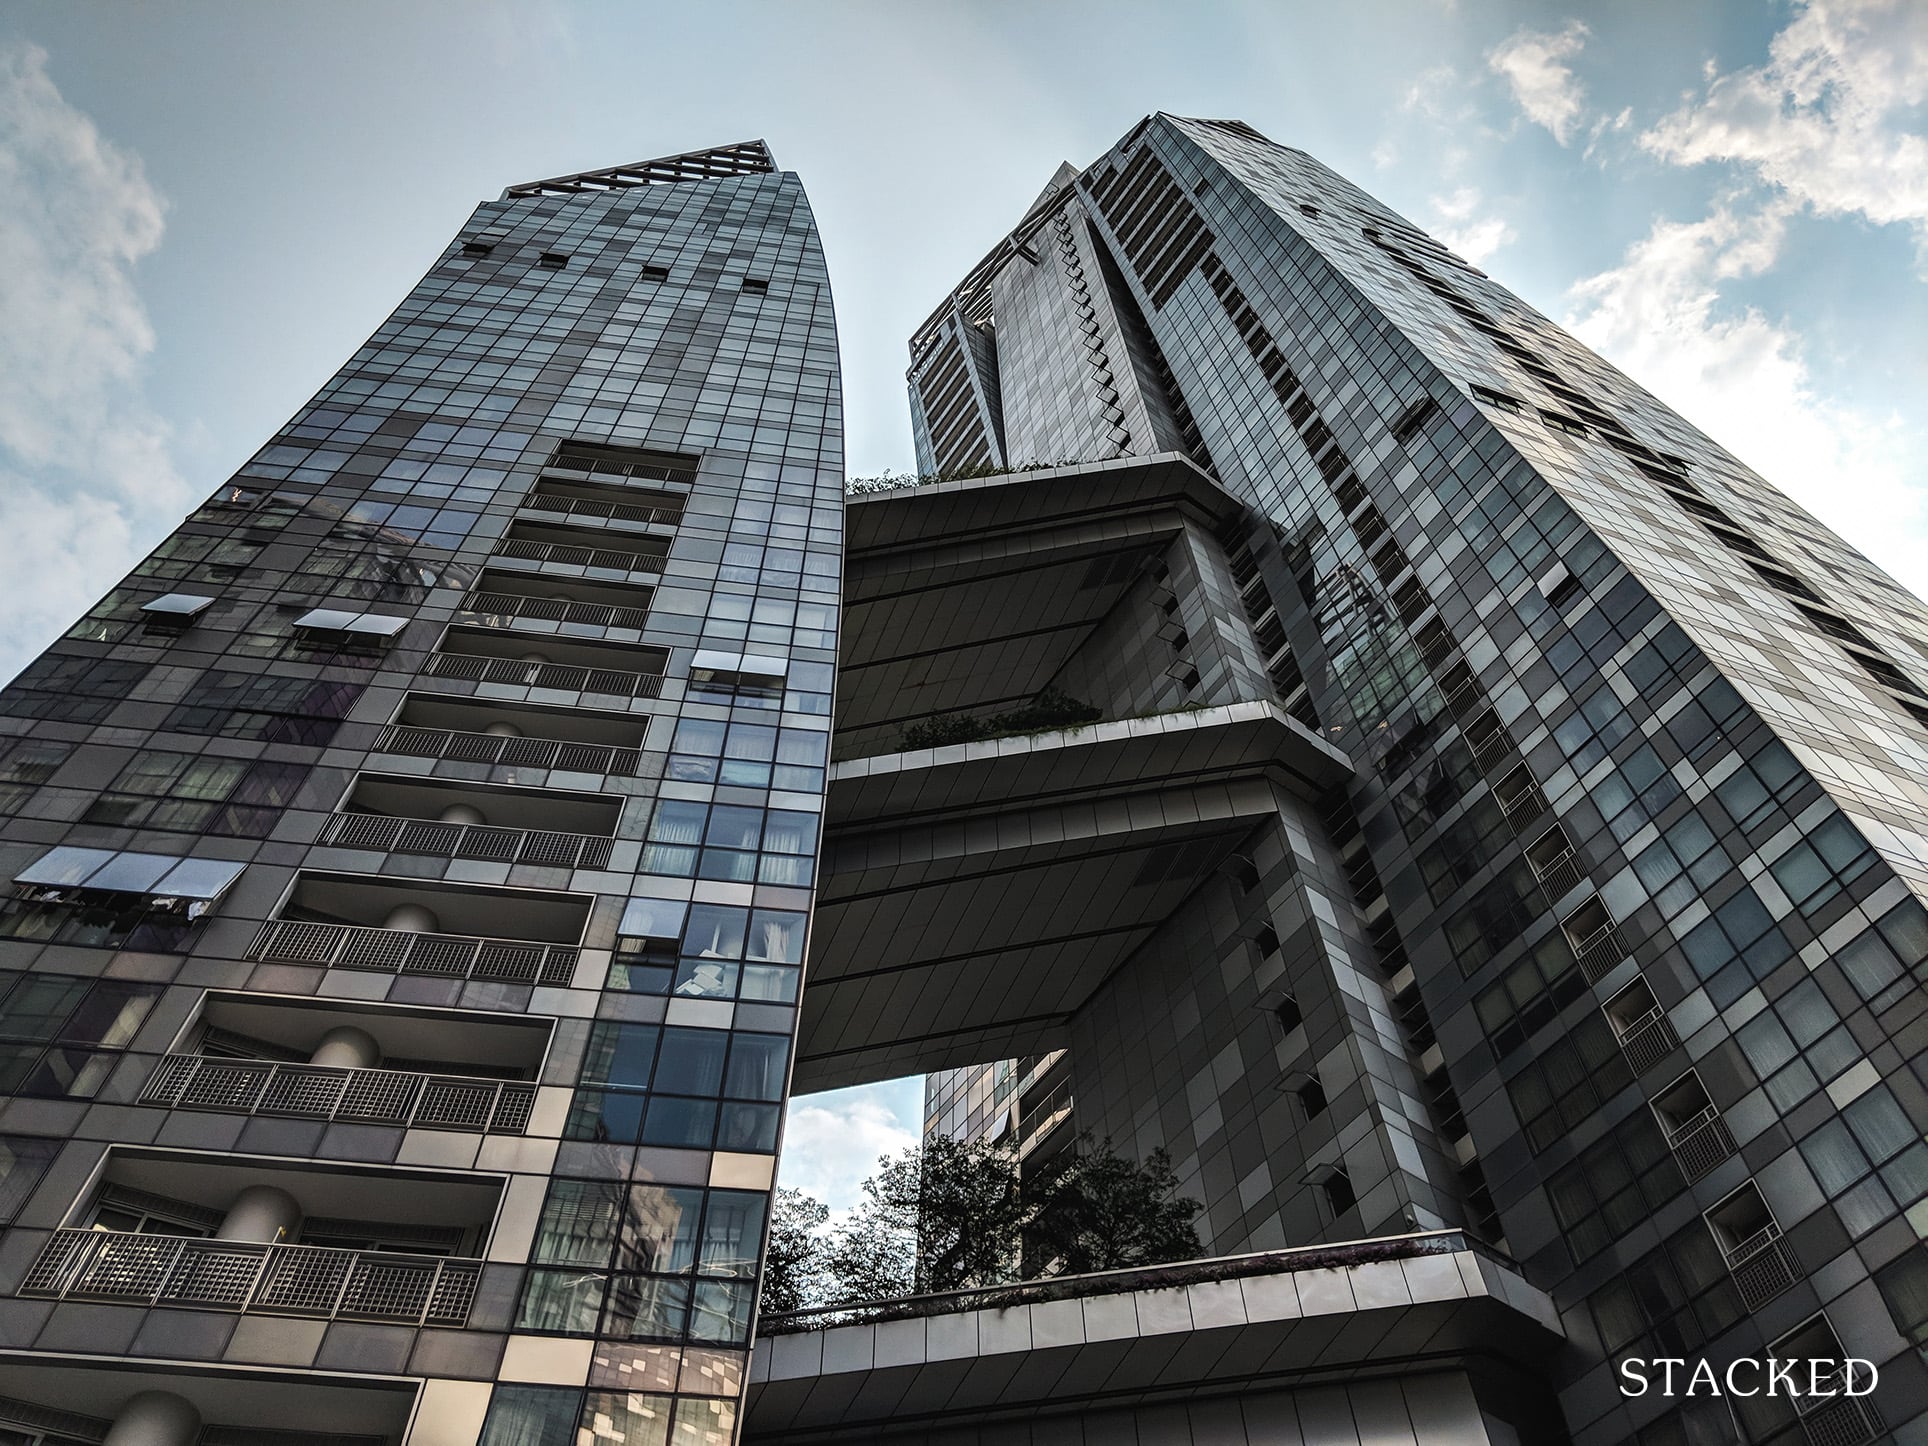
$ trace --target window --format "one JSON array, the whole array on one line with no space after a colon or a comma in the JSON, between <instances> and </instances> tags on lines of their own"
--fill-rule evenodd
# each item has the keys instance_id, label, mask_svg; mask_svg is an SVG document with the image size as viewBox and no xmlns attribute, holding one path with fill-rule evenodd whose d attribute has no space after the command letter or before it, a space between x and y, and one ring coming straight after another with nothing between
<instances>
[{"instance_id":1,"label":"window","mask_svg":"<svg viewBox=\"0 0 1928 1446\"><path fill-rule=\"evenodd\" d=\"M814 873L818 815L810 812L665 799L659 802L649 827L641 865L642 872L686 877L807 887Z\"/></svg>"},{"instance_id":2,"label":"window","mask_svg":"<svg viewBox=\"0 0 1928 1446\"><path fill-rule=\"evenodd\" d=\"M1917 1245L1876 1273L1875 1282L1896 1326L1904 1336L1917 1346L1928 1345L1928 1247Z\"/></svg>"},{"instance_id":3,"label":"window","mask_svg":"<svg viewBox=\"0 0 1928 1446\"><path fill-rule=\"evenodd\" d=\"M145 663L44 654L27 666L0 696L0 711L12 716L92 723L102 721L120 701L137 695L139 683L149 669Z\"/></svg>"},{"instance_id":4,"label":"window","mask_svg":"<svg viewBox=\"0 0 1928 1446\"><path fill-rule=\"evenodd\" d=\"M0 809L9 812L19 809L39 785L50 779L73 750L74 744L49 740L19 738L0 743Z\"/></svg>"},{"instance_id":5,"label":"window","mask_svg":"<svg viewBox=\"0 0 1928 1446\"><path fill-rule=\"evenodd\" d=\"M669 279L669 268L660 265L646 264L641 269L641 276L643 280L659 282Z\"/></svg>"},{"instance_id":6,"label":"window","mask_svg":"<svg viewBox=\"0 0 1928 1446\"><path fill-rule=\"evenodd\" d=\"M678 723L665 776L678 781L715 782L738 786L819 793L823 786L828 737L826 733L750 722L725 723L720 721L685 718Z\"/></svg>"},{"instance_id":7,"label":"window","mask_svg":"<svg viewBox=\"0 0 1928 1446\"><path fill-rule=\"evenodd\" d=\"M1321 1082L1315 1075L1298 1086L1294 1092L1308 1122L1326 1112L1328 1101Z\"/></svg>"},{"instance_id":8,"label":"window","mask_svg":"<svg viewBox=\"0 0 1928 1446\"><path fill-rule=\"evenodd\" d=\"M546 269L556 270L565 269L570 259L569 254L551 251L545 251L539 256L538 265Z\"/></svg>"},{"instance_id":9,"label":"window","mask_svg":"<svg viewBox=\"0 0 1928 1446\"><path fill-rule=\"evenodd\" d=\"M805 916L801 913L706 904L685 906L653 900L631 900L632 912L640 905L662 919L645 920L627 911L620 929L608 987L635 993L794 1003L800 982Z\"/></svg>"},{"instance_id":10,"label":"window","mask_svg":"<svg viewBox=\"0 0 1928 1446\"><path fill-rule=\"evenodd\" d=\"M60 1140L18 1135L0 1135L0 1224L11 1220L25 1202L60 1149Z\"/></svg>"},{"instance_id":11,"label":"window","mask_svg":"<svg viewBox=\"0 0 1928 1446\"><path fill-rule=\"evenodd\" d=\"M162 726L168 731L324 746L332 737L364 686L358 683L343 683L308 677L286 677L217 670L204 673L189 693L193 701L174 708Z\"/></svg>"},{"instance_id":12,"label":"window","mask_svg":"<svg viewBox=\"0 0 1928 1446\"><path fill-rule=\"evenodd\" d=\"M1280 1026L1283 1033L1289 1034L1303 1022L1303 1014L1296 998L1289 993L1281 996L1278 1002L1273 1008L1273 1014Z\"/></svg>"},{"instance_id":13,"label":"window","mask_svg":"<svg viewBox=\"0 0 1928 1446\"><path fill-rule=\"evenodd\" d=\"M1749 1065L1763 1082L1770 1101L1784 1114L1813 1094L1822 1083L1833 1079L1861 1058L1861 1050L1816 981L1803 980L1774 1001L1769 1009L1754 1017L1736 1033L1736 1040Z\"/></svg>"},{"instance_id":14,"label":"window","mask_svg":"<svg viewBox=\"0 0 1928 1446\"><path fill-rule=\"evenodd\" d=\"M1500 981L1477 996L1475 1012L1494 1050L1502 1057L1524 1044L1529 1036L1553 1020L1562 1008L1585 993L1588 985L1564 936L1557 930L1544 937L1522 960L1507 970Z\"/></svg>"},{"instance_id":15,"label":"window","mask_svg":"<svg viewBox=\"0 0 1928 1446\"><path fill-rule=\"evenodd\" d=\"M1528 1142L1536 1150L1543 1150L1572 1131L1633 1081L1632 1073L1604 1016L1595 1014L1580 1022L1570 1034L1551 1040L1506 1086Z\"/></svg>"},{"instance_id":16,"label":"window","mask_svg":"<svg viewBox=\"0 0 1928 1446\"><path fill-rule=\"evenodd\" d=\"M767 279L755 278L744 278L741 284L741 290L745 293L753 295L763 295L767 293L769 284Z\"/></svg>"},{"instance_id":17,"label":"window","mask_svg":"<svg viewBox=\"0 0 1928 1446\"><path fill-rule=\"evenodd\" d=\"M1583 775L1607 757L1613 748L1632 732L1632 722L1625 708L1609 686L1603 685L1581 700L1577 710L1553 729L1554 737L1572 761L1575 771Z\"/></svg>"},{"instance_id":18,"label":"window","mask_svg":"<svg viewBox=\"0 0 1928 1446\"><path fill-rule=\"evenodd\" d=\"M1921 978L1928 963L1928 912L1911 898L1894 907L1875 924L1837 951L1834 959L1852 985L1878 1013L1892 1005Z\"/></svg>"},{"instance_id":19,"label":"window","mask_svg":"<svg viewBox=\"0 0 1928 1446\"><path fill-rule=\"evenodd\" d=\"M789 1057L788 1036L600 1021L594 1023L566 1133L566 1137L687 1148L764 1152L774 1151Z\"/></svg>"},{"instance_id":20,"label":"window","mask_svg":"<svg viewBox=\"0 0 1928 1446\"><path fill-rule=\"evenodd\" d=\"M1652 1354L1689 1355L1737 1322L1745 1312L1714 1238L1698 1221L1679 1231L1595 1292L1588 1300L1605 1349L1612 1354L1623 1353L1636 1340L1646 1335L1654 1347Z\"/></svg>"},{"instance_id":21,"label":"window","mask_svg":"<svg viewBox=\"0 0 1928 1446\"><path fill-rule=\"evenodd\" d=\"M756 1192L564 1179L550 1183L518 1312L516 1329L565 1334L604 1334L630 1340L696 1338L724 1344L743 1344L748 1334L749 1289L755 1273L768 1197Z\"/></svg>"},{"instance_id":22,"label":"window","mask_svg":"<svg viewBox=\"0 0 1928 1446\"><path fill-rule=\"evenodd\" d=\"M462 243L461 254L468 257L485 257L491 254L494 248L491 242L480 240L473 240Z\"/></svg>"},{"instance_id":23,"label":"window","mask_svg":"<svg viewBox=\"0 0 1928 1446\"><path fill-rule=\"evenodd\" d=\"M1804 913L1814 913L1861 877L1876 861L1872 851L1840 812L1834 812L1768 866L1771 874L1792 903Z\"/></svg>"},{"instance_id":24,"label":"window","mask_svg":"<svg viewBox=\"0 0 1928 1446\"><path fill-rule=\"evenodd\" d=\"M1653 1213L1685 1188L1685 1181L1650 1113L1630 1117L1590 1148L1585 1157L1550 1177L1546 1192L1576 1264L1586 1260L1651 1217Z\"/></svg>"},{"instance_id":25,"label":"window","mask_svg":"<svg viewBox=\"0 0 1928 1446\"><path fill-rule=\"evenodd\" d=\"M1478 402L1496 409L1515 414L1522 412L1524 405L1519 398L1484 386L1474 385L1471 389L1473 398Z\"/></svg>"},{"instance_id":26,"label":"window","mask_svg":"<svg viewBox=\"0 0 1928 1446\"><path fill-rule=\"evenodd\" d=\"M161 985L45 974L0 975L0 1093L92 1098L129 1044L161 991Z\"/></svg>"},{"instance_id":27,"label":"window","mask_svg":"<svg viewBox=\"0 0 1928 1446\"><path fill-rule=\"evenodd\" d=\"M304 765L149 750L136 756L87 809L83 822L105 825L224 834L255 838L266 837L310 771Z\"/></svg>"},{"instance_id":28,"label":"window","mask_svg":"<svg viewBox=\"0 0 1928 1446\"><path fill-rule=\"evenodd\" d=\"M1805 781L1805 775L1791 753L1780 742L1771 742L1746 759L1738 769L1714 788L1716 796L1741 830L1751 831L1779 813L1785 814Z\"/></svg>"},{"instance_id":29,"label":"window","mask_svg":"<svg viewBox=\"0 0 1928 1446\"><path fill-rule=\"evenodd\" d=\"M631 1391L583 1391L570 1387L499 1385L495 1389L477 1446L577 1446L578 1441L593 1440L615 1446L725 1446L735 1441L736 1402L725 1398L671 1396Z\"/></svg>"},{"instance_id":30,"label":"window","mask_svg":"<svg viewBox=\"0 0 1928 1446\"><path fill-rule=\"evenodd\" d=\"M1848 1104L1838 1115L1799 1142L1799 1151L1852 1237L1865 1235L1928 1195L1928 1145L1885 1085L1877 1085Z\"/></svg>"},{"instance_id":31,"label":"window","mask_svg":"<svg viewBox=\"0 0 1928 1446\"><path fill-rule=\"evenodd\" d=\"M1744 887L1680 940L1681 949L1717 1008L1725 1008L1791 957L1793 950L1751 887Z\"/></svg>"},{"instance_id":32,"label":"window","mask_svg":"<svg viewBox=\"0 0 1928 1446\"><path fill-rule=\"evenodd\" d=\"M1342 1169L1335 1169L1320 1182L1320 1188L1334 1221L1355 1207L1356 1197L1348 1173Z\"/></svg>"}]
</instances>

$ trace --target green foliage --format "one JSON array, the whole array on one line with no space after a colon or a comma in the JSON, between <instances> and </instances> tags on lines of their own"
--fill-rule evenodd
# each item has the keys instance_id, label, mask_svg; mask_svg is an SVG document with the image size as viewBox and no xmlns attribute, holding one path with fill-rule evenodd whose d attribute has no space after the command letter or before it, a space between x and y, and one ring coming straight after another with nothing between
<instances>
[{"instance_id":1,"label":"green foliage","mask_svg":"<svg viewBox=\"0 0 1928 1446\"><path fill-rule=\"evenodd\" d=\"M1042 1274L1077 1274L1195 1259L1201 1247L1192 1223L1201 1205L1177 1194L1178 1178L1164 1149L1139 1164L1117 1154L1108 1138L1095 1144L1088 1133L1022 1179L1012 1145L936 1137L880 1163L864 1186L865 1202L827 1241L822 1235L825 1207L793 1190L778 1192L762 1308L777 1314L818 1305L853 1304L992 1286Z\"/></svg>"},{"instance_id":2,"label":"green foliage","mask_svg":"<svg viewBox=\"0 0 1928 1446\"><path fill-rule=\"evenodd\" d=\"M902 746L906 751L1074 726L1096 721L1102 716L1101 710L1049 687L1021 707L996 714L974 716L961 714L943 715L905 725L902 730Z\"/></svg>"},{"instance_id":3,"label":"green foliage","mask_svg":"<svg viewBox=\"0 0 1928 1446\"><path fill-rule=\"evenodd\" d=\"M857 496L912 487L1084 465L1085 461L1078 459L1063 459L1054 462L1036 461L1003 467L987 464L951 469L936 474L883 473L873 477L851 478L846 480L846 496Z\"/></svg>"},{"instance_id":4,"label":"green foliage","mask_svg":"<svg viewBox=\"0 0 1928 1446\"><path fill-rule=\"evenodd\" d=\"M1025 1182L1028 1212L1025 1236L1027 1262L1057 1274L1079 1274L1196 1259L1201 1247L1193 1222L1201 1207L1198 1200L1177 1196L1179 1182L1168 1153L1161 1147L1140 1163L1118 1156L1108 1137L1094 1145L1087 1131L1069 1149L1045 1162Z\"/></svg>"},{"instance_id":5,"label":"green foliage","mask_svg":"<svg viewBox=\"0 0 1928 1446\"><path fill-rule=\"evenodd\" d=\"M828 1218L828 1208L795 1188L781 1188L773 1198L769 1245L765 1259L761 1309L778 1314L802 1309L821 1298L827 1286L828 1255L820 1233Z\"/></svg>"}]
</instances>

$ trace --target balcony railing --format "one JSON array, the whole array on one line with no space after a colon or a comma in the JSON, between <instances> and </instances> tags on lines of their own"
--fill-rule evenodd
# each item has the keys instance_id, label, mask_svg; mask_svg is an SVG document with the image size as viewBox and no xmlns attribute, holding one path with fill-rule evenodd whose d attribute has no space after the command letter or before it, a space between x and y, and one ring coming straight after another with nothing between
<instances>
[{"instance_id":1,"label":"balcony railing","mask_svg":"<svg viewBox=\"0 0 1928 1446\"><path fill-rule=\"evenodd\" d=\"M378 752L411 757L633 777L640 766L639 749L535 738L426 728L398 724L387 727L376 746Z\"/></svg>"},{"instance_id":2,"label":"balcony railing","mask_svg":"<svg viewBox=\"0 0 1928 1446\"><path fill-rule=\"evenodd\" d=\"M663 675L467 654L439 653L430 655L424 672L429 676L586 694L650 698L659 697Z\"/></svg>"},{"instance_id":3,"label":"balcony railing","mask_svg":"<svg viewBox=\"0 0 1928 1446\"><path fill-rule=\"evenodd\" d=\"M331 1248L176 1237L65 1228L51 1236L20 1287L21 1295L153 1304L255 1313L460 1327L467 1321L481 1275L482 1261Z\"/></svg>"},{"instance_id":4,"label":"balcony railing","mask_svg":"<svg viewBox=\"0 0 1928 1446\"><path fill-rule=\"evenodd\" d=\"M1615 968L1627 957L1627 952L1614 924L1609 923L1600 927L1584 938L1574 950L1585 977L1589 983L1596 983Z\"/></svg>"},{"instance_id":5,"label":"balcony railing","mask_svg":"<svg viewBox=\"0 0 1928 1446\"><path fill-rule=\"evenodd\" d=\"M469 620L484 626L509 627L519 622L549 622L595 627L640 630L648 619L648 608L572 601L495 592L477 592L465 599L462 608L473 617Z\"/></svg>"},{"instance_id":6,"label":"balcony railing","mask_svg":"<svg viewBox=\"0 0 1928 1446\"><path fill-rule=\"evenodd\" d=\"M1810 1446L1859 1446L1874 1439L1884 1428L1884 1424L1868 1400L1844 1394L1850 1382L1844 1368L1830 1374L1823 1374L1815 1384L1821 1389L1811 1394L1805 1391L1790 1397ZM1796 1379L1808 1384L1802 1372ZM1864 1378L1856 1384L1866 1385Z\"/></svg>"},{"instance_id":7,"label":"balcony railing","mask_svg":"<svg viewBox=\"0 0 1928 1446\"><path fill-rule=\"evenodd\" d=\"M517 1135L525 1131L537 1091L532 1083L376 1069L357 1069L187 1055L164 1056L141 1098L143 1104L255 1115L285 1116Z\"/></svg>"},{"instance_id":8,"label":"balcony railing","mask_svg":"<svg viewBox=\"0 0 1928 1446\"><path fill-rule=\"evenodd\" d=\"M1477 737L1468 735L1467 739L1479 768L1490 775L1499 772L1511 756L1512 740L1503 728L1496 728Z\"/></svg>"},{"instance_id":9,"label":"balcony railing","mask_svg":"<svg viewBox=\"0 0 1928 1446\"><path fill-rule=\"evenodd\" d=\"M1633 1073L1639 1074L1654 1066L1679 1044L1679 1040L1665 1012L1657 1005L1625 1028L1618 1041Z\"/></svg>"},{"instance_id":10,"label":"balcony railing","mask_svg":"<svg viewBox=\"0 0 1928 1446\"><path fill-rule=\"evenodd\" d=\"M579 950L573 946L315 922L275 920L265 923L250 946L248 958L262 962L285 962L490 981L567 986L572 981Z\"/></svg>"},{"instance_id":11,"label":"balcony railing","mask_svg":"<svg viewBox=\"0 0 1928 1446\"><path fill-rule=\"evenodd\" d=\"M522 509L554 514L648 524L674 526L680 524L685 510L681 507L660 507L531 493L519 503Z\"/></svg>"},{"instance_id":12,"label":"balcony railing","mask_svg":"<svg viewBox=\"0 0 1928 1446\"><path fill-rule=\"evenodd\" d=\"M613 840L605 836L452 823L373 814L336 814L324 829L319 843L341 847L495 862L536 864L576 868L602 868L608 863Z\"/></svg>"},{"instance_id":13,"label":"balcony railing","mask_svg":"<svg viewBox=\"0 0 1928 1446\"><path fill-rule=\"evenodd\" d=\"M539 542L508 537L500 543L493 555L496 559L508 559L528 562L655 575L662 571L663 555L623 549L596 548L584 545Z\"/></svg>"},{"instance_id":14,"label":"balcony railing","mask_svg":"<svg viewBox=\"0 0 1928 1446\"><path fill-rule=\"evenodd\" d=\"M1715 1107L1710 1104L1690 1119L1667 1130L1668 1144L1689 1183L1699 1180L1736 1152L1736 1145L1730 1132Z\"/></svg>"},{"instance_id":15,"label":"balcony railing","mask_svg":"<svg viewBox=\"0 0 1928 1446\"><path fill-rule=\"evenodd\" d=\"M1573 853L1569 851L1545 861L1530 861L1550 899L1557 900L1579 885L1582 879Z\"/></svg>"},{"instance_id":16,"label":"balcony railing","mask_svg":"<svg viewBox=\"0 0 1928 1446\"><path fill-rule=\"evenodd\" d=\"M1726 1264L1747 1310L1757 1310L1794 1284L1799 1274L1798 1267L1778 1226L1770 1223L1725 1252Z\"/></svg>"}]
</instances>

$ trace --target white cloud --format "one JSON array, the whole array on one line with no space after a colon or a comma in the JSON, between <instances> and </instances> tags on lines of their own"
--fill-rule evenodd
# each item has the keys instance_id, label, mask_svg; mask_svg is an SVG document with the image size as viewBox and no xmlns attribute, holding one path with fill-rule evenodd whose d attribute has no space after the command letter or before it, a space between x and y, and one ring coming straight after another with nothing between
<instances>
[{"instance_id":1,"label":"white cloud","mask_svg":"<svg viewBox=\"0 0 1928 1446\"><path fill-rule=\"evenodd\" d=\"M1919 108L1928 98L1928 7L1915 0L1812 0L1771 41L1767 64L1723 75L1710 66L1705 95L1686 104L1643 134L1639 142L1654 155L1683 166L1718 160L1737 164L1821 215L1860 214L1877 223L1909 222L1928 251L1928 138L1921 134Z\"/></svg>"},{"instance_id":2,"label":"white cloud","mask_svg":"<svg viewBox=\"0 0 1928 1446\"><path fill-rule=\"evenodd\" d=\"M1894 419L1879 417L1818 392L1798 333L1755 308L1723 306L1721 284L1758 275L1773 265L1792 206L1783 200L1746 214L1725 205L1697 223L1661 221L1628 250L1620 266L1574 285L1568 328L1916 591L1928 586L1928 506L1908 479L1911 440Z\"/></svg>"},{"instance_id":3,"label":"white cloud","mask_svg":"<svg viewBox=\"0 0 1928 1446\"><path fill-rule=\"evenodd\" d=\"M1480 191L1473 187L1460 187L1448 195L1430 197L1430 203L1440 222L1433 227L1434 234L1442 243L1468 261L1477 265L1518 237L1515 229L1503 218L1477 215L1483 199Z\"/></svg>"},{"instance_id":4,"label":"white cloud","mask_svg":"<svg viewBox=\"0 0 1928 1446\"><path fill-rule=\"evenodd\" d=\"M1563 147L1569 143L1585 110L1584 89L1568 62L1582 50L1590 33L1585 24L1574 20L1557 32L1518 31L1488 54L1488 67L1506 80L1518 105L1529 121L1546 128Z\"/></svg>"},{"instance_id":5,"label":"white cloud","mask_svg":"<svg viewBox=\"0 0 1928 1446\"><path fill-rule=\"evenodd\" d=\"M191 498L168 458L169 430L141 399L140 368L155 339L134 283L133 266L161 243L164 202L144 176L139 159L104 140L91 120L64 100L49 76L46 52L27 44L0 45L0 282L0 508L0 534L8 539L7 627L0 643L0 680L10 676L96 599L106 581L131 564L140 548L179 518Z\"/></svg>"},{"instance_id":6,"label":"white cloud","mask_svg":"<svg viewBox=\"0 0 1928 1446\"><path fill-rule=\"evenodd\" d=\"M922 1080L846 1089L796 1097L789 1106L779 1184L801 1190L831 1207L833 1226L861 1200L861 1183L875 1172L878 1156L898 1153L919 1141L918 1113Z\"/></svg>"}]
</instances>

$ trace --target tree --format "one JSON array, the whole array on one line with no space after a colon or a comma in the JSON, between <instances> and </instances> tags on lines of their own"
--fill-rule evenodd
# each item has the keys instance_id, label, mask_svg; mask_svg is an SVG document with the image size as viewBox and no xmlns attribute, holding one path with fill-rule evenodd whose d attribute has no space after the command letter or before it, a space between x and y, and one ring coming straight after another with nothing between
<instances>
[{"instance_id":1,"label":"tree","mask_svg":"<svg viewBox=\"0 0 1928 1446\"><path fill-rule=\"evenodd\" d=\"M790 1313L819 1303L826 1292L827 1250L820 1231L828 1218L828 1207L797 1189L780 1188L773 1198L769 1246L765 1259L760 1308L768 1313Z\"/></svg>"},{"instance_id":2,"label":"tree","mask_svg":"<svg viewBox=\"0 0 1928 1446\"><path fill-rule=\"evenodd\" d=\"M1117 1154L1108 1137L1094 1145L1089 1132L1081 1133L1068 1149L1037 1167L1025 1182L1027 1214L1025 1237L1027 1276L1051 1269L1053 1273L1076 1274L1196 1259L1201 1247L1193 1222L1201 1207L1197 1200L1177 1196L1179 1182L1167 1152L1161 1146L1139 1164Z\"/></svg>"},{"instance_id":3,"label":"tree","mask_svg":"<svg viewBox=\"0 0 1928 1446\"><path fill-rule=\"evenodd\" d=\"M1014 1277L1019 1265L1025 1209L1020 1192L1016 1155L1008 1144L957 1141L941 1135L879 1162L878 1172L864 1183L865 1201L832 1245L830 1266L837 1301L878 1300L892 1295L938 1293L998 1283Z\"/></svg>"}]
</instances>

